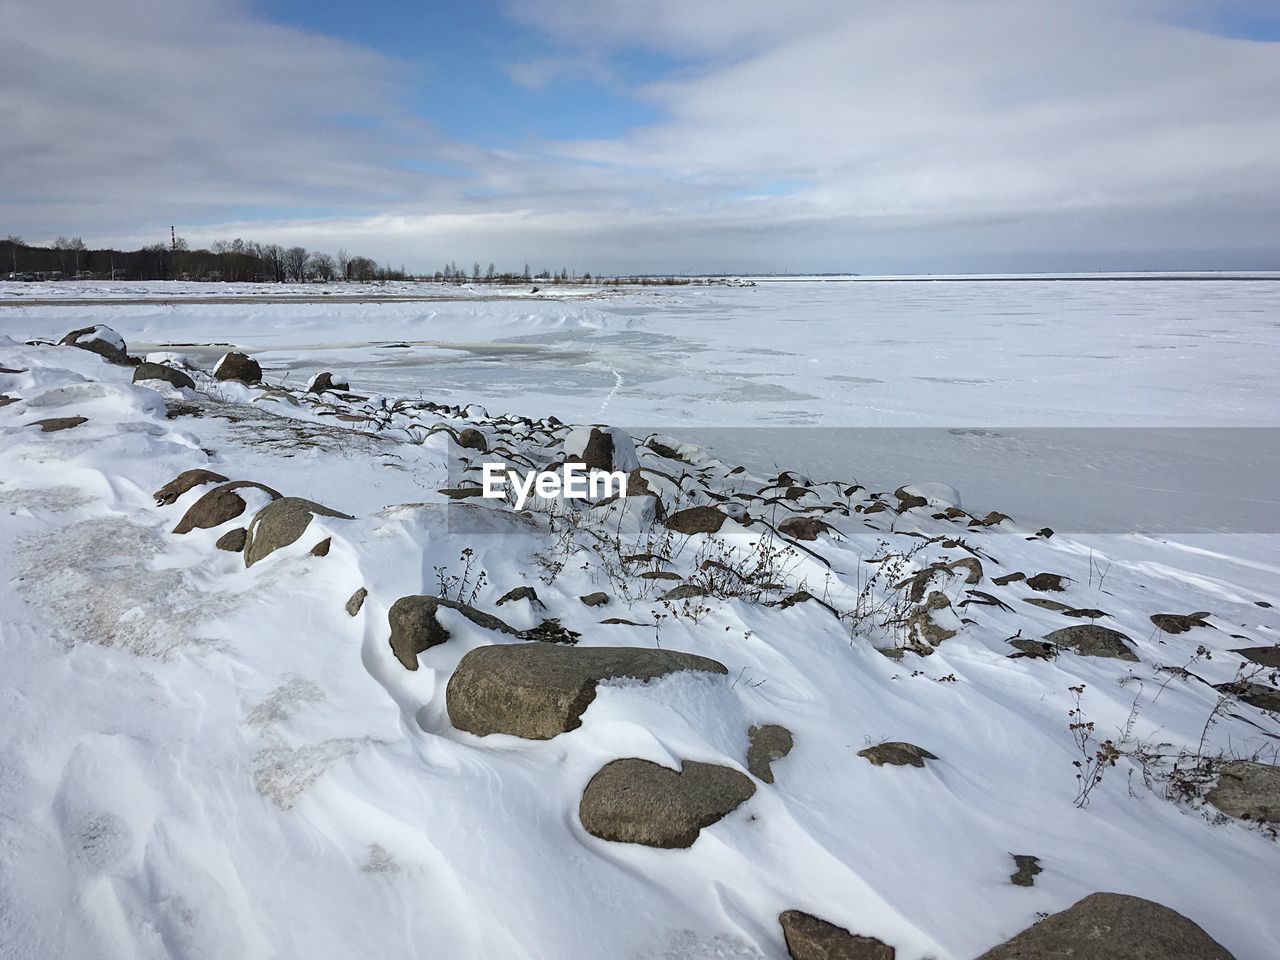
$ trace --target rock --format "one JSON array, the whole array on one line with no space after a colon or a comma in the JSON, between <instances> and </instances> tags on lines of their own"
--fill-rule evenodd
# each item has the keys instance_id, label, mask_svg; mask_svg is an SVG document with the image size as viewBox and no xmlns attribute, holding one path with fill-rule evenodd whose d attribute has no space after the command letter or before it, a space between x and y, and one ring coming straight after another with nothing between
<instances>
[{"instance_id":1,"label":"rock","mask_svg":"<svg viewBox=\"0 0 1280 960\"><path fill-rule=\"evenodd\" d=\"M939 759L930 752L918 746L905 742L887 742L858 751L858 756L866 758L875 766L888 765L909 765L923 769L926 760L934 760Z\"/></svg>"},{"instance_id":2,"label":"rock","mask_svg":"<svg viewBox=\"0 0 1280 960\"><path fill-rule=\"evenodd\" d=\"M1058 646L1072 650L1081 655L1105 658L1112 658L1135 662L1139 659L1129 645L1132 641L1125 635L1115 630L1095 624L1078 624L1053 631L1045 636L1045 640Z\"/></svg>"},{"instance_id":3,"label":"rock","mask_svg":"<svg viewBox=\"0 0 1280 960\"><path fill-rule=\"evenodd\" d=\"M902 504L912 500L911 506L926 506L941 510L949 508L961 508L962 502L959 491L949 484L934 481L914 483L902 486L895 491L895 495ZM903 512L901 506L899 512Z\"/></svg>"},{"instance_id":4,"label":"rock","mask_svg":"<svg viewBox=\"0 0 1280 960\"><path fill-rule=\"evenodd\" d=\"M250 567L273 552L298 540L316 515L349 520L355 518L306 499L295 497L283 497L274 500L255 515L248 528L248 537L244 552L246 567Z\"/></svg>"},{"instance_id":5,"label":"rock","mask_svg":"<svg viewBox=\"0 0 1280 960\"><path fill-rule=\"evenodd\" d=\"M1230 816L1248 820L1270 823L1280 823L1280 766L1240 760L1223 764L1216 785L1206 794L1206 800L1220 811Z\"/></svg>"},{"instance_id":6,"label":"rock","mask_svg":"<svg viewBox=\"0 0 1280 960\"><path fill-rule=\"evenodd\" d=\"M958 559L946 564L946 568L951 571L959 569L964 570L966 575L965 582L967 586L979 583L983 578L984 572L981 562L976 558L968 557Z\"/></svg>"},{"instance_id":7,"label":"rock","mask_svg":"<svg viewBox=\"0 0 1280 960\"><path fill-rule=\"evenodd\" d=\"M706 506L695 506L677 512L667 517L664 523L667 528L686 535L718 532L728 517L724 512L714 507Z\"/></svg>"},{"instance_id":8,"label":"rock","mask_svg":"<svg viewBox=\"0 0 1280 960\"><path fill-rule=\"evenodd\" d=\"M565 462L579 462L591 470L631 472L640 466L632 437L620 428L598 425L588 427L575 428L566 435L563 446Z\"/></svg>"},{"instance_id":9,"label":"rock","mask_svg":"<svg viewBox=\"0 0 1280 960\"><path fill-rule=\"evenodd\" d=\"M276 490L252 481L234 481L219 486L201 496L187 511L172 531L176 534L185 534L196 528L206 529L218 526L241 515L246 510L246 503L235 491L242 489L251 488L263 491L274 501L281 496Z\"/></svg>"},{"instance_id":10,"label":"rock","mask_svg":"<svg viewBox=\"0 0 1280 960\"><path fill-rule=\"evenodd\" d=\"M104 325L94 325L69 332L59 341L59 345L69 345L96 353L114 363L127 363L129 359L127 354L125 341L116 331Z\"/></svg>"},{"instance_id":11,"label":"rock","mask_svg":"<svg viewBox=\"0 0 1280 960\"><path fill-rule=\"evenodd\" d=\"M1036 659L1053 659L1057 654L1058 648L1052 644L1024 638L1015 638L1008 642L1020 652L1010 655L1010 658L1019 658L1024 657Z\"/></svg>"},{"instance_id":12,"label":"rock","mask_svg":"<svg viewBox=\"0 0 1280 960\"><path fill-rule=\"evenodd\" d=\"M662 594L661 599L672 601L685 600L700 597L705 595L705 591L700 587L693 584L684 583Z\"/></svg>"},{"instance_id":13,"label":"rock","mask_svg":"<svg viewBox=\"0 0 1280 960\"><path fill-rule=\"evenodd\" d=\"M577 643L581 634L563 626L558 618L547 618L533 628L521 632L520 635L523 639L534 642L573 645Z\"/></svg>"},{"instance_id":14,"label":"rock","mask_svg":"<svg viewBox=\"0 0 1280 960\"><path fill-rule=\"evenodd\" d=\"M893 492L899 501L897 512L902 513L909 509L924 507L928 506L928 500L924 497L908 492L905 487L899 487Z\"/></svg>"},{"instance_id":15,"label":"rock","mask_svg":"<svg viewBox=\"0 0 1280 960\"><path fill-rule=\"evenodd\" d=\"M777 527L779 533L797 540L806 541L815 541L820 534L828 532L834 528L819 518L797 516L785 519Z\"/></svg>"},{"instance_id":16,"label":"rock","mask_svg":"<svg viewBox=\"0 0 1280 960\"><path fill-rule=\"evenodd\" d=\"M21 398L9 396L9 395L0 393L0 407L2 407L18 402Z\"/></svg>"},{"instance_id":17,"label":"rock","mask_svg":"<svg viewBox=\"0 0 1280 960\"><path fill-rule=\"evenodd\" d=\"M1087 619L1094 620L1104 618L1109 618L1109 614L1096 608L1069 608L1061 611L1064 616L1079 619Z\"/></svg>"},{"instance_id":18,"label":"rock","mask_svg":"<svg viewBox=\"0 0 1280 960\"><path fill-rule=\"evenodd\" d=\"M440 488L437 492L451 499L456 500L465 499L484 496L484 489L480 486L472 487L446 488Z\"/></svg>"},{"instance_id":19,"label":"rock","mask_svg":"<svg viewBox=\"0 0 1280 960\"><path fill-rule=\"evenodd\" d=\"M1044 592L1063 592L1066 588L1065 584L1068 579L1060 575L1048 573L1041 573L1026 579L1026 583L1034 590Z\"/></svg>"},{"instance_id":20,"label":"rock","mask_svg":"<svg viewBox=\"0 0 1280 960\"><path fill-rule=\"evenodd\" d=\"M390 644L393 652L402 665L411 671L418 668L417 658L419 654L450 639L451 634L438 620L436 614L440 607L456 610L478 626L514 636L520 636L520 632L500 619L459 601L441 597L413 595L399 598L388 611L388 619L391 631Z\"/></svg>"},{"instance_id":21,"label":"rock","mask_svg":"<svg viewBox=\"0 0 1280 960\"><path fill-rule=\"evenodd\" d=\"M911 649L923 655L928 655L943 641L955 636L955 631L935 622L932 615L936 611L952 609L950 603L944 594L938 591L931 591L924 602L915 606L907 616L907 628Z\"/></svg>"},{"instance_id":22,"label":"rock","mask_svg":"<svg viewBox=\"0 0 1280 960\"><path fill-rule=\"evenodd\" d=\"M774 783L774 777L771 767L772 761L786 757L793 747L793 734L785 727L774 724L751 726L748 732L749 744L747 755L747 767L751 774L766 783Z\"/></svg>"},{"instance_id":23,"label":"rock","mask_svg":"<svg viewBox=\"0 0 1280 960\"><path fill-rule=\"evenodd\" d=\"M532 605L540 607L544 606L541 602L534 588L526 585L514 588L506 593L497 601L496 605L501 606L508 602L513 602L521 600L526 600Z\"/></svg>"},{"instance_id":24,"label":"rock","mask_svg":"<svg viewBox=\"0 0 1280 960\"><path fill-rule=\"evenodd\" d=\"M220 474L206 469L198 468L185 471L167 483L154 493L154 499L159 506L171 505L185 493L197 486L209 483L218 483L227 482L228 478Z\"/></svg>"},{"instance_id":25,"label":"rock","mask_svg":"<svg viewBox=\"0 0 1280 960\"><path fill-rule=\"evenodd\" d=\"M332 545L332 537L326 537L315 545L310 551L310 555L318 557L323 557L327 556Z\"/></svg>"},{"instance_id":26,"label":"rock","mask_svg":"<svg viewBox=\"0 0 1280 960\"><path fill-rule=\"evenodd\" d=\"M132 380L135 383L147 380L159 380L167 382L178 388L194 389L195 384L190 376L178 369L157 363L143 362L135 369Z\"/></svg>"},{"instance_id":27,"label":"rock","mask_svg":"<svg viewBox=\"0 0 1280 960\"><path fill-rule=\"evenodd\" d=\"M1054 536L1054 531L1048 527L1044 527L1037 531L1036 532L1035 536L1040 538L1047 539Z\"/></svg>"},{"instance_id":28,"label":"rock","mask_svg":"<svg viewBox=\"0 0 1280 960\"><path fill-rule=\"evenodd\" d=\"M756 788L748 776L730 768L708 763L684 761L680 772L643 759L629 758L610 761L595 774L584 790L579 810L580 821L587 832L602 839L667 849L691 847L703 828L712 825L736 809L754 794Z\"/></svg>"},{"instance_id":29,"label":"rock","mask_svg":"<svg viewBox=\"0 0 1280 960\"><path fill-rule=\"evenodd\" d=\"M306 392L318 394L330 391L349 391L349 384L345 382L335 382L331 373L326 371L314 375L307 384Z\"/></svg>"},{"instance_id":30,"label":"rock","mask_svg":"<svg viewBox=\"0 0 1280 960\"><path fill-rule=\"evenodd\" d=\"M1032 597L1030 598L1024 598L1024 602L1033 605L1056 612L1064 613L1072 609L1069 605L1049 598Z\"/></svg>"},{"instance_id":31,"label":"rock","mask_svg":"<svg viewBox=\"0 0 1280 960\"><path fill-rule=\"evenodd\" d=\"M1052 915L1021 932L1010 940L982 954L978 960L1174 960L1234 960L1233 956L1189 919L1166 907L1138 897L1112 893L1094 893L1061 912Z\"/></svg>"},{"instance_id":32,"label":"rock","mask_svg":"<svg viewBox=\"0 0 1280 960\"><path fill-rule=\"evenodd\" d=\"M487 453L489 449L488 441L484 434L475 428L469 427L459 432L456 443L463 448L476 450L482 453Z\"/></svg>"},{"instance_id":33,"label":"rock","mask_svg":"<svg viewBox=\"0 0 1280 960\"><path fill-rule=\"evenodd\" d=\"M969 526L982 526L986 527L998 525L1003 522L1011 519L1009 516L997 511L990 511L986 516L980 519L971 520Z\"/></svg>"},{"instance_id":34,"label":"rock","mask_svg":"<svg viewBox=\"0 0 1280 960\"><path fill-rule=\"evenodd\" d=\"M778 915L791 960L895 960L896 950L877 939L856 935L845 929L801 911L789 910Z\"/></svg>"},{"instance_id":35,"label":"rock","mask_svg":"<svg viewBox=\"0 0 1280 960\"><path fill-rule=\"evenodd\" d=\"M1026 579L1025 575L1021 572L1015 572L1013 573L993 578L993 583L1004 586L1017 581L1021 581Z\"/></svg>"},{"instance_id":36,"label":"rock","mask_svg":"<svg viewBox=\"0 0 1280 960\"><path fill-rule=\"evenodd\" d=\"M76 416L48 418L31 422L27 426L39 426L44 433L56 432L76 427L88 421L86 417Z\"/></svg>"},{"instance_id":37,"label":"rock","mask_svg":"<svg viewBox=\"0 0 1280 960\"><path fill-rule=\"evenodd\" d=\"M362 586L355 591L345 604L345 609L349 616L355 617L360 611L368 594L368 589Z\"/></svg>"},{"instance_id":38,"label":"rock","mask_svg":"<svg viewBox=\"0 0 1280 960\"><path fill-rule=\"evenodd\" d=\"M629 678L644 682L685 670L727 675L727 667L709 658L669 650L622 647L571 647L547 644L513 645L507 644L478 647L465 655L447 684L446 706L454 726L482 737L497 732L530 739L547 739L581 726L581 715L595 698L597 685L601 680Z\"/></svg>"},{"instance_id":39,"label":"rock","mask_svg":"<svg viewBox=\"0 0 1280 960\"><path fill-rule=\"evenodd\" d=\"M1264 647L1240 648L1232 651L1250 661L1267 667L1280 668L1280 644Z\"/></svg>"},{"instance_id":40,"label":"rock","mask_svg":"<svg viewBox=\"0 0 1280 960\"><path fill-rule=\"evenodd\" d=\"M259 363L241 352L229 352L218 361L213 370L213 377L218 380L225 381L232 380L247 384L252 384L260 382L262 378L262 372Z\"/></svg>"},{"instance_id":41,"label":"rock","mask_svg":"<svg viewBox=\"0 0 1280 960\"><path fill-rule=\"evenodd\" d=\"M243 551L248 531L243 527L236 527L226 532L216 541L215 546L221 550L238 553Z\"/></svg>"},{"instance_id":42,"label":"rock","mask_svg":"<svg viewBox=\"0 0 1280 960\"><path fill-rule=\"evenodd\" d=\"M589 607L597 607L605 605L610 602L609 596L603 592L596 592L579 597L581 602Z\"/></svg>"},{"instance_id":43,"label":"rock","mask_svg":"<svg viewBox=\"0 0 1280 960\"><path fill-rule=\"evenodd\" d=\"M1184 615L1159 613L1151 615L1150 619L1153 624L1165 633L1176 635L1186 632L1196 627L1209 627L1210 625L1204 622L1204 618L1209 617L1211 613L1202 611Z\"/></svg>"},{"instance_id":44,"label":"rock","mask_svg":"<svg viewBox=\"0 0 1280 960\"><path fill-rule=\"evenodd\" d=\"M1010 882L1014 885L1029 887L1034 885L1034 877L1043 872L1037 857L1028 855L1009 854L1015 860L1016 872L1010 876Z\"/></svg>"},{"instance_id":45,"label":"rock","mask_svg":"<svg viewBox=\"0 0 1280 960\"><path fill-rule=\"evenodd\" d=\"M1280 712L1280 690L1261 684L1245 681L1234 681L1214 686L1217 690L1235 696L1242 702L1262 710L1274 712Z\"/></svg>"}]
</instances>

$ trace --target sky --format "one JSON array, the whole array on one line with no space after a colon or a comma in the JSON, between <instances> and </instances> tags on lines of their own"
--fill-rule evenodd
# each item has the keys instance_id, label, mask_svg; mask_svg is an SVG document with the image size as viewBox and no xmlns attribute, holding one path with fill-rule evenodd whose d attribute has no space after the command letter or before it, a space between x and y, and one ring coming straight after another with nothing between
<instances>
[{"instance_id":1,"label":"sky","mask_svg":"<svg viewBox=\"0 0 1280 960\"><path fill-rule=\"evenodd\" d=\"M195 247L235 237L357 252L413 270L434 270L448 261L583 272L839 272L878 273L1280 268L1280 0L788 0L476 0L466 3L299 0L0 0L0 231L36 243L78 234L91 246L136 246L167 239L170 223Z\"/></svg>"}]
</instances>

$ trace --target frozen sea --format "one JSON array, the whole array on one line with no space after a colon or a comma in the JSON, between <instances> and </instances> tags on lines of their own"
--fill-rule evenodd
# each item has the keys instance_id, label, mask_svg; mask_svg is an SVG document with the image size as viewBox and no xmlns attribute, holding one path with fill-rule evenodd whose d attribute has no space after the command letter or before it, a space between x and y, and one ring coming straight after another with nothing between
<instances>
[{"instance_id":1,"label":"frozen sea","mask_svg":"<svg viewBox=\"0 0 1280 960\"><path fill-rule=\"evenodd\" d=\"M525 296L527 288L506 288L498 298L467 288L399 285L371 294L368 287L331 287L333 303L306 287L119 283L0 286L0 324L17 332L54 335L91 321L111 324L137 349L178 349L210 362L230 344L256 354L270 377L304 378L331 369L360 389L460 403L479 402L493 412L557 416L568 422L608 422L642 434L652 429L700 441L731 461L764 471L776 466L888 489L912 481L941 480L959 488L969 510L999 510L1023 520L1083 533L1280 533L1280 431L1280 276L1204 278L1170 277L1081 279L757 280L754 286L697 286ZM434 299L406 301L417 290Z\"/></svg>"}]
</instances>

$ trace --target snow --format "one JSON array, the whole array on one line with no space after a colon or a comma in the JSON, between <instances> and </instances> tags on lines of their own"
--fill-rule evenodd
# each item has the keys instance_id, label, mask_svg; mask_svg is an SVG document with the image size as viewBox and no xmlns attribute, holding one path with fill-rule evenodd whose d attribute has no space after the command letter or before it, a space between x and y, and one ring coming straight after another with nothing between
<instances>
[{"instance_id":1,"label":"snow","mask_svg":"<svg viewBox=\"0 0 1280 960\"><path fill-rule=\"evenodd\" d=\"M1275 717L1240 705L1204 727L1239 660L1229 650L1277 643L1279 551L1274 528L1216 514L1192 495L1206 477L1229 478L1218 497L1275 513L1271 433L1280 419L1273 369L1280 358L1279 287L1260 280L1171 283L785 284L678 290L576 302L292 303L0 306L0 392L21 400L0 408L0 697L0 859L0 941L17 956L254 957L785 958L776 914L794 907L896 946L899 957L965 960L1096 889L1143 895L1188 915L1242 960L1280 955L1275 841L1257 826L1216 819L1200 801L1174 802L1126 758L1077 809L1070 686L1103 736L1116 737L1136 705L1135 740L1248 754L1275 741ZM438 496L461 467L439 424L497 434L507 414L621 426L640 441L654 424L683 461L660 469L751 491L783 467L822 481L859 479L851 504L912 481L930 499L1014 516L996 528L961 528L924 510L825 516L838 530L787 561L785 581L851 610L887 551L908 554L902 578L959 552L927 538L957 535L983 554L987 590L1011 608L972 605L946 615L956 633L929 656L880 654L891 632L871 617L855 632L814 601L779 609L730 598L686 605L654 626L661 583L615 584L592 551L573 552L548 584L550 519ZM467 547L488 576L475 604L525 628L537 620L495 600L523 583L587 645L655 645L717 658L730 674L602 686L578 729L543 742L462 734L447 721L444 684L468 649L509 640L443 610L452 638L405 671L388 649L387 609L400 596L438 591L437 566L457 576ZM576 818L583 785L609 759L700 760L744 769L748 727L772 721L792 729L796 746L750 800L683 850L654 850L590 837ZM301 540L249 568L213 541L250 517L180 536L169 531L207 486L157 508L150 493L193 466L318 501L357 519L315 518ZM269 385L300 388L319 370L337 370L366 401L276 393L194 374L198 389L179 394L86 351L23 343L86 325L86 317L119 329L133 354L178 352L206 370L231 347L258 358ZM1036 596L1102 609L1132 641L1141 661L1008 659L1008 642L1081 622L1024 602ZM1185 503L1187 531L1139 533L1104 502L1124 487L1165 489L1151 513ZM939 755L924 769L871 766L855 752L883 740L909 740ZM622 501L600 511L603 530L643 544L643 512ZM988 582L1009 571L1062 573L1073 581L1065 595ZM1151 613L1210 610L1212 627L1169 636L1151 627ZM699 536L677 546L669 568L689 577L716 550ZM1037 855L1044 869L1033 888L1011 887L1012 853ZM759 533L728 522L725 558L749 553ZM50 435L24 424L74 414L88 422ZM559 457L571 432L542 424L545 456ZM1095 482L1086 488L1048 468L1086 462ZM130 295L177 299L180 289L133 284ZM1136 447L1098 426L1171 441ZM931 585L958 602L964 571ZM342 607L359 586L370 594L354 619ZM600 589L615 597L595 611L577 598ZM748 511L776 522L787 514L746 500ZM888 603L893 586L874 582L868 595ZM324 537L334 538L328 557L306 555ZM646 625L599 625L607 615Z\"/></svg>"}]
</instances>

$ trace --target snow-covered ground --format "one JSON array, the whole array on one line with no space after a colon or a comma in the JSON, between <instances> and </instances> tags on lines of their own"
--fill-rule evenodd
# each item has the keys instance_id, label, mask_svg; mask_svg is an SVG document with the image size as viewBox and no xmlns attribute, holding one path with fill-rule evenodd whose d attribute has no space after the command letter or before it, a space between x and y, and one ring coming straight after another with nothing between
<instances>
[{"instance_id":1,"label":"snow-covered ground","mask_svg":"<svg viewBox=\"0 0 1280 960\"><path fill-rule=\"evenodd\" d=\"M1242 960L1280 955L1276 842L1265 829L1219 816L1185 775L1218 754L1274 756L1276 716L1217 691L1248 665L1231 650L1280 642L1280 542L1273 527L1280 285L1266 281L784 285L650 291L570 303L497 302L0 306L0 445L0 694L6 707L0 743L0 943L20 957L244 957L785 958L777 913L798 908L897 947L899 958L967 959L1096 889L1138 894L1188 915ZM546 741L459 732L445 710L445 683L468 650L512 639L445 609L439 618L454 636L404 668L388 646L390 605L462 574L471 549L475 606L523 630L554 616L587 646L656 646L716 658L729 672L602 686L577 728ZM441 427L478 429L493 448L551 462L565 434L550 417L665 435L639 455L669 510L730 496L754 518L714 536L668 537L628 500L571 523L443 498L475 451L447 445ZM702 761L744 770L749 726L785 724L796 744L749 800L681 851L610 842L585 831L577 810L586 782L615 757ZM253 565L213 544L245 517L179 536L170 531L209 486L157 507L151 493L196 466L317 501L356 518L314 517L302 539ZM131 353L178 352L206 372L232 344L256 356L273 391L214 381L196 369L194 391L131 381L132 369L70 347L25 344L100 322L122 333ZM620 575L600 537L617 537L683 582L705 582L709 561L758 565L762 542L784 551L764 564L773 589L663 602L667 582ZM1090 621L1125 633L1138 660L1017 657L1011 643ZM1079 807L1071 689L1083 685L1082 710L1124 753ZM902 621L918 611L895 584L940 563L972 557L982 568L925 575L942 600L923 620L953 634L927 653ZM924 480L958 486L966 514L911 507L873 492ZM884 740L916 743L938 756L924 767L873 766L856 752ZM767 532L797 508L833 527L791 545ZM1206 625L1173 635L1153 626L1151 614L1207 611ZM352 395L305 396L304 385L322 369L350 382ZM1010 885L1014 853L1038 856L1044 871L1030 888ZM1016 572L1067 577L1062 593L994 579ZM520 585L533 586L546 610L496 600ZM76 416L87 422L45 434L32 421ZM989 527L969 521L992 508L1015 518ZM355 617L343 605L359 586L369 595ZM598 590L613 598L599 609L577 599ZM802 588L818 599L778 604Z\"/></svg>"}]
</instances>

